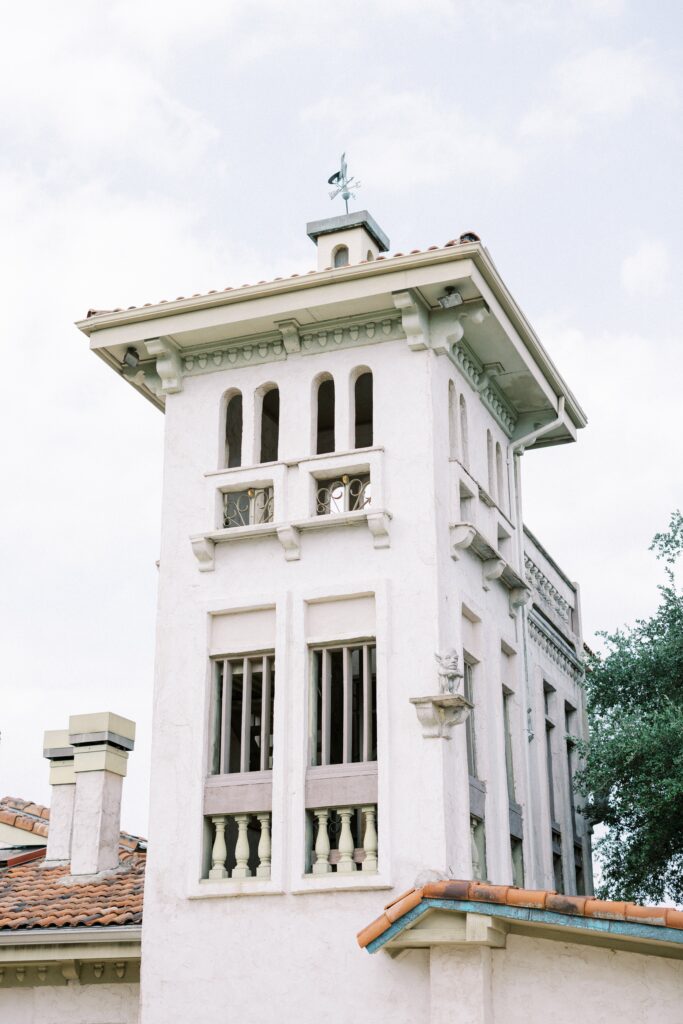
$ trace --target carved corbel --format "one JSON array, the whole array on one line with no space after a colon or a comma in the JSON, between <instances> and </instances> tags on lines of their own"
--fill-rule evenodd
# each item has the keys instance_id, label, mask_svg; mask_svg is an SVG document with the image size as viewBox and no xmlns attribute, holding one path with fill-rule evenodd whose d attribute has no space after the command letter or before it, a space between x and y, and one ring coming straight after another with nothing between
<instances>
[{"instance_id":1,"label":"carved corbel","mask_svg":"<svg viewBox=\"0 0 683 1024\"><path fill-rule=\"evenodd\" d=\"M474 706L460 694L440 694L429 696L410 698L410 703L414 705L424 738L438 738L450 740L453 727L465 721Z\"/></svg>"},{"instance_id":2,"label":"carved corbel","mask_svg":"<svg viewBox=\"0 0 683 1024\"><path fill-rule=\"evenodd\" d=\"M81 967L79 962L75 960L71 960L61 964L61 974L68 983L78 983L80 980L80 973Z\"/></svg>"},{"instance_id":3,"label":"carved corbel","mask_svg":"<svg viewBox=\"0 0 683 1024\"><path fill-rule=\"evenodd\" d=\"M277 526L277 536L284 550L285 560L290 561L299 560L301 556L300 539L299 531L295 527L287 525Z\"/></svg>"},{"instance_id":4,"label":"carved corbel","mask_svg":"<svg viewBox=\"0 0 683 1024\"><path fill-rule=\"evenodd\" d=\"M486 915L466 913L465 940L469 944L499 948L505 948L507 935L507 922Z\"/></svg>"},{"instance_id":5,"label":"carved corbel","mask_svg":"<svg viewBox=\"0 0 683 1024\"><path fill-rule=\"evenodd\" d=\"M510 613L513 614L520 608L527 604L531 595L531 590L527 587L516 587L511 589L509 596Z\"/></svg>"},{"instance_id":6,"label":"carved corbel","mask_svg":"<svg viewBox=\"0 0 683 1024\"><path fill-rule=\"evenodd\" d=\"M215 567L215 545L212 539L204 535L198 535L190 538L192 550L199 564L198 567L201 572L213 571Z\"/></svg>"},{"instance_id":7,"label":"carved corbel","mask_svg":"<svg viewBox=\"0 0 683 1024\"><path fill-rule=\"evenodd\" d=\"M402 327L406 335L409 348L414 351L423 350L429 347L429 312L414 289L407 290L393 293L394 304L401 314Z\"/></svg>"},{"instance_id":8,"label":"carved corbel","mask_svg":"<svg viewBox=\"0 0 683 1024\"><path fill-rule=\"evenodd\" d=\"M296 320L278 321L276 325L281 334L284 347L287 354L299 352L301 348L300 329L299 325Z\"/></svg>"},{"instance_id":9,"label":"carved corbel","mask_svg":"<svg viewBox=\"0 0 683 1024\"><path fill-rule=\"evenodd\" d=\"M471 523L458 523L450 526L450 537L451 557L455 560L460 559L460 552L470 547L476 536L476 529Z\"/></svg>"},{"instance_id":10,"label":"carved corbel","mask_svg":"<svg viewBox=\"0 0 683 1024\"><path fill-rule=\"evenodd\" d=\"M489 582L500 579L506 567L506 563L504 559L500 558L492 558L483 562L482 567L483 585L485 590L489 590Z\"/></svg>"},{"instance_id":11,"label":"carved corbel","mask_svg":"<svg viewBox=\"0 0 683 1024\"><path fill-rule=\"evenodd\" d=\"M170 339L162 337L146 340L145 345L148 354L156 357L156 368L160 381L160 391L165 394L176 393L182 391L182 375L181 362L177 347Z\"/></svg>"},{"instance_id":12,"label":"carved corbel","mask_svg":"<svg viewBox=\"0 0 683 1024\"><path fill-rule=\"evenodd\" d=\"M389 523L391 516L386 512L381 511L377 512L370 512L367 516L367 525L373 537L373 544L375 548L386 548L390 546Z\"/></svg>"}]
</instances>

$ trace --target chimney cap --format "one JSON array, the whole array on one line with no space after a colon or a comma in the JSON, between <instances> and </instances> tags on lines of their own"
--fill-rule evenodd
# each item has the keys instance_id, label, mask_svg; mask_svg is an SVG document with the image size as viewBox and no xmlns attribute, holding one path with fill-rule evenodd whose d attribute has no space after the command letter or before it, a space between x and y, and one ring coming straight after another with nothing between
<instances>
[{"instance_id":1,"label":"chimney cap","mask_svg":"<svg viewBox=\"0 0 683 1024\"><path fill-rule=\"evenodd\" d=\"M390 243L387 236L367 210L363 210L307 223L306 228L309 238L316 243L319 236L349 230L360 227L364 228L375 242L382 253L388 251Z\"/></svg>"},{"instance_id":2,"label":"chimney cap","mask_svg":"<svg viewBox=\"0 0 683 1024\"><path fill-rule=\"evenodd\" d=\"M43 756L48 759L53 760L61 760L73 758L74 751L69 739L69 730L48 730L44 732L43 745Z\"/></svg>"},{"instance_id":3,"label":"chimney cap","mask_svg":"<svg viewBox=\"0 0 683 1024\"><path fill-rule=\"evenodd\" d=\"M82 715L72 715L69 719L69 742L75 747L100 743L106 743L124 750L133 750L136 728L134 722L111 712L101 712Z\"/></svg>"}]
</instances>

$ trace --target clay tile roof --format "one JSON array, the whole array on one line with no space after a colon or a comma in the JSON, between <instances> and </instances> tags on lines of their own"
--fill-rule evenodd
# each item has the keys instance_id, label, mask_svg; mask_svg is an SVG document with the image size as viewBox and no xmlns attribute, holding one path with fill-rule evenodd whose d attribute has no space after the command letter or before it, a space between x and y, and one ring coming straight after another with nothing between
<instances>
[{"instance_id":1,"label":"clay tile roof","mask_svg":"<svg viewBox=\"0 0 683 1024\"><path fill-rule=\"evenodd\" d=\"M121 831L120 840L120 865L117 871L91 882L62 882L69 874L69 865L44 866L45 846L13 850L0 868L0 929L64 928L81 926L134 925L141 923L146 855L146 841L140 838ZM5 797L0 800L0 821L47 838L49 824L49 809L17 798Z\"/></svg>"},{"instance_id":2,"label":"clay tile roof","mask_svg":"<svg viewBox=\"0 0 683 1024\"><path fill-rule=\"evenodd\" d=\"M428 883L421 888L409 890L387 906L378 918L358 933L357 940L361 948L365 948L385 933L397 921L424 901L437 900L467 901L544 911L556 914L678 929L683 930L683 911L665 907L639 906L633 903L604 901L585 896L569 896L546 890L536 890L464 880L446 880Z\"/></svg>"},{"instance_id":3,"label":"clay tile roof","mask_svg":"<svg viewBox=\"0 0 683 1024\"><path fill-rule=\"evenodd\" d=\"M470 231L457 238L450 240L443 245L432 245L423 251L430 252L444 248L456 246L474 241L480 241L479 236ZM153 303L148 302L138 306L129 306L127 311L145 308L149 306L164 304L170 301L186 301L186 296L178 296L175 300L161 299ZM358 265L403 257L405 253L397 252L392 255L379 254L374 261L360 260ZM121 307L109 310L100 310L92 308L87 311L86 318L111 313L125 312ZM204 298L218 293L215 288L202 293L195 293L191 298ZM283 276L278 276L269 281L257 281L257 286L271 284L285 280ZM307 275L334 270L346 270L350 264L345 267L339 268L326 267L323 271L313 270L307 272ZM244 283L236 289L231 286L226 287L221 290L225 292L253 287L248 283ZM411 249L410 255L418 254L423 250L417 249ZM304 275L296 273L289 275L290 279L294 279Z\"/></svg>"}]
</instances>

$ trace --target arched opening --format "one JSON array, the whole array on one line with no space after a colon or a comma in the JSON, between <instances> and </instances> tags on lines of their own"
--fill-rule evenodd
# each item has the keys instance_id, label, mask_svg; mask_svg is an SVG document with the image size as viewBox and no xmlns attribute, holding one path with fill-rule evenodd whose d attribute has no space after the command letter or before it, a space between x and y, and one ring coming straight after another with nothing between
<instances>
[{"instance_id":1,"label":"arched opening","mask_svg":"<svg viewBox=\"0 0 683 1024\"><path fill-rule=\"evenodd\" d=\"M461 453L462 461L465 467L469 468L468 426L466 402L462 393L459 400L460 418L460 433Z\"/></svg>"},{"instance_id":2,"label":"arched opening","mask_svg":"<svg viewBox=\"0 0 683 1024\"><path fill-rule=\"evenodd\" d=\"M355 419L354 448L360 448L372 446L373 442L373 377L371 371L364 371L357 376L354 387L354 401Z\"/></svg>"},{"instance_id":3,"label":"arched opening","mask_svg":"<svg viewBox=\"0 0 683 1024\"><path fill-rule=\"evenodd\" d=\"M448 416L449 438L449 457L455 460L458 456L457 419L456 389L453 381L449 379L448 390Z\"/></svg>"},{"instance_id":4,"label":"arched opening","mask_svg":"<svg viewBox=\"0 0 683 1024\"><path fill-rule=\"evenodd\" d=\"M495 489L494 460L494 451L492 435L490 430L487 430L487 461L488 491L491 498L496 498Z\"/></svg>"},{"instance_id":5,"label":"arched opening","mask_svg":"<svg viewBox=\"0 0 683 1024\"><path fill-rule=\"evenodd\" d=\"M349 263L349 251L348 247L344 245L340 245L334 250L333 259L333 264L335 268L347 266Z\"/></svg>"},{"instance_id":6,"label":"arched opening","mask_svg":"<svg viewBox=\"0 0 683 1024\"><path fill-rule=\"evenodd\" d=\"M505 499L506 493L504 467L502 449L500 443L496 442L495 450L496 458L496 469L497 497L498 503L501 509L505 510Z\"/></svg>"},{"instance_id":7,"label":"arched opening","mask_svg":"<svg viewBox=\"0 0 683 1024\"><path fill-rule=\"evenodd\" d=\"M260 463L277 461L278 457L279 431L279 414L280 410L279 389L275 385L263 394L261 414Z\"/></svg>"},{"instance_id":8,"label":"arched opening","mask_svg":"<svg viewBox=\"0 0 683 1024\"><path fill-rule=\"evenodd\" d=\"M335 452L335 389L334 380L329 377L321 380L318 385L317 392L316 433L316 443L315 450L317 454Z\"/></svg>"},{"instance_id":9,"label":"arched opening","mask_svg":"<svg viewBox=\"0 0 683 1024\"><path fill-rule=\"evenodd\" d=\"M224 465L228 468L240 467L242 463L243 405L241 392L236 392L227 400L225 426L225 446Z\"/></svg>"}]
</instances>

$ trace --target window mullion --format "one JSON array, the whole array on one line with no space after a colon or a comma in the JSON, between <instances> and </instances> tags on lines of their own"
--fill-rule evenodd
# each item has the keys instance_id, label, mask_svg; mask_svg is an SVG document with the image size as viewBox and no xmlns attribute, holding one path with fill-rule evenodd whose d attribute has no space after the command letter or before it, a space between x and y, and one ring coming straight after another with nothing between
<instances>
[{"instance_id":1,"label":"window mullion","mask_svg":"<svg viewBox=\"0 0 683 1024\"><path fill-rule=\"evenodd\" d=\"M245 658L243 664L243 683L242 706L241 739L241 758L240 771L245 772L249 771L249 750L251 715L252 666L249 658Z\"/></svg>"},{"instance_id":2,"label":"window mullion","mask_svg":"<svg viewBox=\"0 0 683 1024\"><path fill-rule=\"evenodd\" d=\"M362 736L362 761L370 761L371 736L372 722L372 684L369 647L366 643L362 648L363 697Z\"/></svg>"},{"instance_id":3,"label":"window mullion","mask_svg":"<svg viewBox=\"0 0 683 1024\"><path fill-rule=\"evenodd\" d=\"M260 767L261 771L268 770L268 762L271 714L271 667L270 658L265 654L262 661L262 699L261 732Z\"/></svg>"},{"instance_id":4,"label":"window mullion","mask_svg":"<svg viewBox=\"0 0 683 1024\"><path fill-rule=\"evenodd\" d=\"M331 680L331 662L329 650L324 648L322 658L322 712L321 735L321 765L328 765L330 762L330 730L331 708L330 694Z\"/></svg>"},{"instance_id":5,"label":"window mullion","mask_svg":"<svg viewBox=\"0 0 683 1024\"><path fill-rule=\"evenodd\" d=\"M223 669L222 706L220 712L221 731L220 736L221 747L220 754L219 771L224 774L229 772L231 725L230 721L232 702L232 668L229 660L223 660Z\"/></svg>"},{"instance_id":6,"label":"window mullion","mask_svg":"<svg viewBox=\"0 0 683 1024\"><path fill-rule=\"evenodd\" d=\"M349 763L351 759L353 699L351 673L350 669L351 651L347 646L342 649L343 679L343 753L342 757L343 763Z\"/></svg>"}]
</instances>

